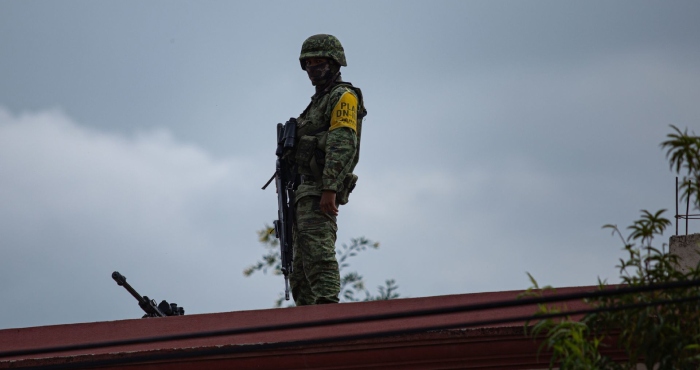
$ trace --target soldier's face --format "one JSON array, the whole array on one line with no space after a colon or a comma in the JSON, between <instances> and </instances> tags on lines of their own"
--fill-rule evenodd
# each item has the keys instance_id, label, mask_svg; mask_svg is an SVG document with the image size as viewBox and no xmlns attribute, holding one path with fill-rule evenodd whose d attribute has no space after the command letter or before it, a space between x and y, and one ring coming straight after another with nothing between
<instances>
[{"instance_id":1,"label":"soldier's face","mask_svg":"<svg viewBox=\"0 0 700 370\"><path fill-rule=\"evenodd\" d=\"M308 69L308 67L314 67L323 64L323 63L328 61L328 59L326 58L309 58L305 60L305 65Z\"/></svg>"},{"instance_id":2,"label":"soldier's face","mask_svg":"<svg viewBox=\"0 0 700 370\"><path fill-rule=\"evenodd\" d=\"M328 58L309 58L305 60L305 68L308 76L314 86L321 86L325 84L331 76L330 61Z\"/></svg>"}]
</instances>

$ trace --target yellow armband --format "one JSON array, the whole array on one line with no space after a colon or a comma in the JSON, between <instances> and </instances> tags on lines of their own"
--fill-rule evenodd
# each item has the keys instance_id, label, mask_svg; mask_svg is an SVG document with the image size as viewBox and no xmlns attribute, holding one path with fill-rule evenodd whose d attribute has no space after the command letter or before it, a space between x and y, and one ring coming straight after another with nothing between
<instances>
[{"instance_id":1,"label":"yellow armband","mask_svg":"<svg viewBox=\"0 0 700 370\"><path fill-rule=\"evenodd\" d=\"M357 116L358 100L351 92L347 91L341 97L333 109L331 113L330 131L343 127L348 127L357 133Z\"/></svg>"}]
</instances>

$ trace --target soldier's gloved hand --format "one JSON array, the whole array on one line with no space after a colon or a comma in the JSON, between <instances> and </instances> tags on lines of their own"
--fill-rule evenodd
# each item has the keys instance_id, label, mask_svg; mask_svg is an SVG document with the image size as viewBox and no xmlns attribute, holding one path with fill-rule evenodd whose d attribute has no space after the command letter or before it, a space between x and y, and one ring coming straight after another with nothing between
<instances>
[{"instance_id":1,"label":"soldier's gloved hand","mask_svg":"<svg viewBox=\"0 0 700 370\"><path fill-rule=\"evenodd\" d=\"M338 209L336 205L336 192L329 190L324 190L321 197L320 204L320 210L325 213L335 216L339 215L338 214Z\"/></svg>"}]
</instances>

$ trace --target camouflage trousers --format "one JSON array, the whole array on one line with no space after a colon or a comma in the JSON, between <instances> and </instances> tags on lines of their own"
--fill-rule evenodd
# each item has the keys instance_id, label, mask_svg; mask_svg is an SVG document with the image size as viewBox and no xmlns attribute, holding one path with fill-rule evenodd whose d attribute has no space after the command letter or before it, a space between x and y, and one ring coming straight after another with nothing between
<instances>
[{"instance_id":1,"label":"camouflage trousers","mask_svg":"<svg viewBox=\"0 0 700 370\"><path fill-rule=\"evenodd\" d=\"M335 245L337 228L336 217L320 212L320 197L314 196L305 196L297 201L296 208L296 221L294 231L294 248L293 271L290 277L290 282L296 306L339 302L340 280L338 263L336 258Z\"/></svg>"}]
</instances>

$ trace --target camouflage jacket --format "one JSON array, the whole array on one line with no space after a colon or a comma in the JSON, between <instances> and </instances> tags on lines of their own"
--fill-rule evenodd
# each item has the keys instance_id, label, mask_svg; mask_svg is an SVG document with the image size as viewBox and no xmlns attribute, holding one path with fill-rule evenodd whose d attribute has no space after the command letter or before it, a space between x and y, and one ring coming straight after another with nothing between
<instances>
[{"instance_id":1,"label":"camouflage jacket","mask_svg":"<svg viewBox=\"0 0 700 370\"><path fill-rule=\"evenodd\" d=\"M348 178L359 161L359 152L362 123L362 119L366 113L362 99L361 90L346 82L340 82L328 91L313 96L310 104L298 118L297 135L297 141L295 145L294 161L297 165L298 171L303 177L304 181L298 186L296 193L296 199L311 195L320 196L323 190L331 190L337 193L346 190Z\"/></svg>"}]
</instances>

